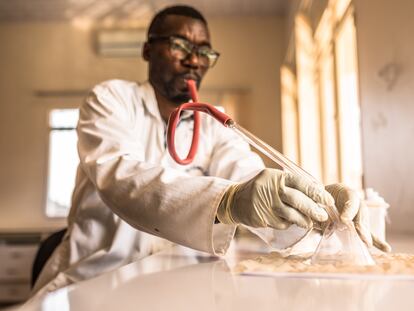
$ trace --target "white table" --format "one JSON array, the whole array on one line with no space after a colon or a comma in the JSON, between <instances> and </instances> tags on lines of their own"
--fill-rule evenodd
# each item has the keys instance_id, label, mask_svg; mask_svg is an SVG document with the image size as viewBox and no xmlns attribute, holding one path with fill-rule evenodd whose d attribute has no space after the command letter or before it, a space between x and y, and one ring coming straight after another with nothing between
<instances>
[{"instance_id":1,"label":"white table","mask_svg":"<svg viewBox=\"0 0 414 311\"><path fill-rule=\"evenodd\" d=\"M362 310L366 311L393 310L414 310L414 281L373 280L312 279L279 277L266 277L233 275L228 268L243 258L259 255L261 250L256 247L256 254L236 245L224 260L181 247L172 248L123 267L115 271L59 290L44 297L32 301L18 310L30 310L89 311L166 310L235 310L239 311L282 310L315 310L319 311Z\"/></svg>"}]
</instances>

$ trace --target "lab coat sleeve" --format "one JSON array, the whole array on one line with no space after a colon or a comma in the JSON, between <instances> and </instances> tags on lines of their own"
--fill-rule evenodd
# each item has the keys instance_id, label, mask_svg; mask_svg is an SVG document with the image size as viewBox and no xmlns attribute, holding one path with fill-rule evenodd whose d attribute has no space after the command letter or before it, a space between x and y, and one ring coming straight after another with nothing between
<instances>
[{"instance_id":1,"label":"lab coat sleeve","mask_svg":"<svg viewBox=\"0 0 414 311\"><path fill-rule=\"evenodd\" d=\"M214 135L216 138L216 143L214 147L210 164L209 171L212 175L234 181L240 182L248 180L256 175L265 168L263 161L255 152L251 151L249 144L246 142L232 130L221 125L214 119Z\"/></svg>"},{"instance_id":2,"label":"lab coat sleeve","mask_svg":"<svg viewBox=\"0 0 414 311\"><path fill-rule=\"evenodd\" d=\"M133 111L136 107L111 88L100 85L95 88L80 109L80 117L78 125L78 147L81 168L96 187L101 198L114 213L135 228L185 246L219 255L224 254L234 234L235 226L221 226L218 232L213 226L217 207L230 182L222 178L214 177L192 177L182 172L145 161L143 146L136 137L136 127L143 126L134 120Z\"/></svg>"}]
</instances>

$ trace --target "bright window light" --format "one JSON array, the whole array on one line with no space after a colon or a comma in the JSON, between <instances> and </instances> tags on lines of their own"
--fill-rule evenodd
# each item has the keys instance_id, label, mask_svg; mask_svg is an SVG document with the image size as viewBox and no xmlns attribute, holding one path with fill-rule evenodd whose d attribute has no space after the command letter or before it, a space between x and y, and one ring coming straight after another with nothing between
<instances>
[{"instance_id":1,"label":"bright window light","mask_svg":"<svg viewBox=\"0 0 414 311\"><path fill-rule=\"evenodd\" d=\"M322 180L321 161L320 124L319 101L317 89L315 73L315 54L313 32L309 21L304 15L300 14L295 17L295 33L296 55L297 79L298 101L299 129L300 142L299 143L299 157L301 166L319 180Z\"/></svg>"},{"instance_id":2,"label":"bright window light","mask_svg":"<svg viewBox=\"0 0 414 311\"><path fill-rule=\"evenodd\" d=\"M323 183L328 184L338 182L339 178L338 137L337 119L335 79L334 61L333 32L335 25L332 15L332 11L328 7L323 14L315 33L315 37L317 46L317 69L319 88L319 93L321 113L321 126L322 148Z\"/></svg>"},{"instance_id":3,"label":"bright window light","mask_svg":"<svg viewBox=\"0 0 414 311\"><path fill-rule=\"evenodd\" d=\"M296 79L291 69L286 66L282 66L281 71L282 111L283 152L288 158L296 163L299 163L299 150L298 121L298 117L296 92Z\"/></svg>"},{"instance_id":4,"label":"bright window light","mask_svg":"<svg viewBox=\"0 0 414 311\"><path fill-rule=\"evenodd\" d=\"M345 18L338 32L335 42L336 46L336 52L337 64L336 68L338 85L338 102L340 138L340 164L342 182L343 182L357 189L362 188L362 161L361 138L361 120L358 90L358 77L356 36L356 32L353 14L348 14Z\"/></svg>"},{"instance_id":5,"label":"bright window light","mask_svg":"<svg viewBox=\"0 0 414 311\"><path fill-rule=\"evenodd\" d=\"M71 203L71 198L75 183L76 169L79 162L77 151L77 140L76 127L79 116L79 109L52 109L49 114L49 150L48 169L47 192L46 215L49 217L66 217L69 211Z\"/></svg>"}]
</instances>

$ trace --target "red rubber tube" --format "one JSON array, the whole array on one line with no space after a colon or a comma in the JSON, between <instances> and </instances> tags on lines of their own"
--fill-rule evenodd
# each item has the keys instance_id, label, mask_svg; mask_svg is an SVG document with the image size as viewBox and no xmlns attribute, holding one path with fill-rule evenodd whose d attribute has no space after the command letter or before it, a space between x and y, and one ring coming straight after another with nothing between
<instances>
[{"instance_id":1,"label":"red rubber tube","mask_svg":"<svg viewBox=\"0 0 414 311\"><path fill-rule=\"evenodd\" d=\"M195 81L193 80L188 80L187 83L190 94L193 102L185 103L176 108L169 116L167 135L167 142L168 150L172 158L178 163L182 165L190 164L193 160L197 152L199 140L200 124L200 119L199 112L207 113L216 119L225 126L227 126L228 122L231 118L227 115L216 108L209 104L198 102L198 96ZM176 152L175 147L175 131L179 121L181 112L181 111L188 110L194 111L194 128L191 146L187 156L185 159L181 159Z\"/></svg>"}]
</instances>

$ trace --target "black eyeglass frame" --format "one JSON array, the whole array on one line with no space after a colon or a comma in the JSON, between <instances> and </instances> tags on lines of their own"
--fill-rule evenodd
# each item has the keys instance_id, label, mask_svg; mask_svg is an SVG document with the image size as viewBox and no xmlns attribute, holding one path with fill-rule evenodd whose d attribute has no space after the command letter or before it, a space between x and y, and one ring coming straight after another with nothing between
<instances>
[{"instance_id":1,"label":"black eyeglass frame","mask_svg":"<svg viewBox=\"0 0 414 311\"><path fill-rule=\"evenodd\" d=\"M216 64L218 59L220 55L220 53L211 48L209 45L204 45L200 46L196 44L193 43L187 39L183 37L175 35L150 35L148 39L148 43L152 43L156 41L169 41L170 44L174 43L173 40L176 39L182 40L188 44L190 48L190 52L187 52L187 55L182 59L186 59L189 55L195 51L197 56L200 57L199 49L202 47L204 48L206 47L210 49L209 53L214 56L213 60L211 63L211 58L207 56L209 60L208 68L212 68Z\"/></svg>"}]
</instances>

